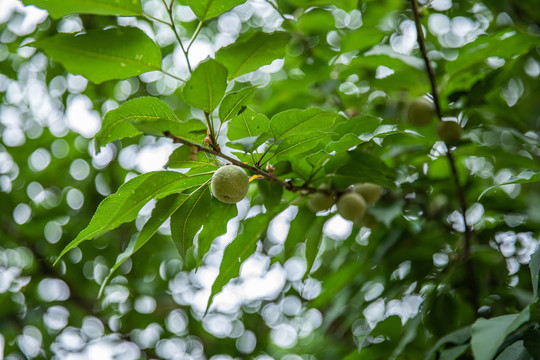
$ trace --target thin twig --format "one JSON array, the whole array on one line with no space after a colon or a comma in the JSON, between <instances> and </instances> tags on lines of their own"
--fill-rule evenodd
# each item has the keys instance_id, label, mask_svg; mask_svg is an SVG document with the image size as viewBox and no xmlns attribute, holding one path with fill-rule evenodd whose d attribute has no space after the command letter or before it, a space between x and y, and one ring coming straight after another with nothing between
<instances>
[{"instance_id":1,"label":"thin twig","mask_svg":"<svg viewBox=\"0 0 540 360\"><path fill-rule=\"evenodd\" d=\"M190 49L195 40L200 32L202 28L203 21L200 21L191 39L186 48L186 52L189 52Z\"/></svg>"},{"instance_id":2,"label":"thin twig","mask_svg":"<svg viewBox=\"0 0 540 360\"><path fill-rule=\"evenodd\" d=\"M417 41L424 61L431 86L434 104L439 121L443 121L439 95L436 83L436 79L434 71L429 60L421 25L420 15L420 11L416 0L410 0L414 18L417 34ZM451 169L461 210L464 227L464 232L465 242L462 256L465 261L469 259L470 253L472 234L471 229L467 221L467 204L464 190L459 181L459 176L455 160L451 149L449 146L446 153ZM469 274L469 286L471 293L471 297L476 308L478 307L477 298L477 291L474 276L474 270L472 261L467 261L467 266Z\"/></svg>"},{"instance_id":3,"label":"thin twig","mask_svg":"<svg viewBox=\"0 0 540 360\"><path fill-rule=\"evenodd\" d=\"M154 21L161 23L168 26L172 26L171 25L170 23L166 21L143 13L143 16L148 19Z\"/></svg>"},{"instance_id":4,"label":"thin twig","mask_svg":"<svg viewBox=\"0 0 540 360\"><path fill-rule=\"evenodd\" d=\"M304 191L308 193L313 193L318 191L317 189L309 186L308 185L296 186L289 182L284 181L276 177L273 173L265 171L255 166L249 165L222 153L219 149L207 148L203 146L178 137L167 131L163 134L172 140L176 143L180 143L189 146L197 147L199 151L202 151L221 158L235 165L243 168L263 177L268 180L276 183L282 186L287 190L293 192Z\"/></svg>"},{"instance_id":5,"label":"thin twig","mask_svg":"<svg viewBox=\"0 0 540 360\"><path fill-rule=\"evenodd\" d=\"M187 64L189 72L191 73L192 71L191 65L188 57L188 53L184 47L182 41L175 25L173 14L173 3L172 1L169 7L165 1L166 0L162 0L163 3L167 9L168 17L169 15L170 22L169 26L170 26L178 42L185 57Z\"/></svg>"},{"instance_id":6,"label":"thin twig","mask_svg":"<svg viewBox=\"0 0 540 360\"><path fill-rule=\"evenodd\" d=\"M164 74L169 76L173 78L182 82L186 83L186 80L175 75L165 70L161 69L160 71Z\"/></svg>"}]
</instances>

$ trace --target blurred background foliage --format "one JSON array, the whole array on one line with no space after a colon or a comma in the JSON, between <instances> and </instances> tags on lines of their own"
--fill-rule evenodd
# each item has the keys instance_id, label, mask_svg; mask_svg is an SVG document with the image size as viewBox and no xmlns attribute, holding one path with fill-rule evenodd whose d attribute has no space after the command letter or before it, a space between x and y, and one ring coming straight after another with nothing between
<instances>
[{"instance_id":1,"label":"blurred background foliage","mask_svg":"<svg viewBox=\"0 0 540 360\"><path fill-rule=\"evenodd\" d=\"M199 271L184 271L166 226L147 248L124 263L99 300L96 293L116 258L148 218L152 206L143 208L135 224L127 224L68 253L59 266L51 266L60 251L87 223L102 199L136 174L163 168L174 146L170 140L146 136L107 145L96 155L92 139L104 114L128 99L148 95L163 98L182 119L202 117L183 102L179 80L155 71L125 80L93 84L80 75L67 74L64 68L26 44L33 39L115 25L139 26L161 46L164 68L181 78L187 75L185 60L169 28L147 17L166 18L162 1L143 0L144 17L70 15L54 20L46 12L14 0L0 1L0 282L0 351L6 359L42 358L75 359L233 359L472 359L470 326L480 318L492 319L507 314L516 314L535 301L534 282L527 265L540 237L540 194L538 182L506 184L538 173L540 165L540 10L536 1L440 0L420 3L428 50L435 67L445 117L457 119L466 132L453 153L469 207L466 215L474 233L470 258L464 260L463 224L444 146L435 136L435 125L414 129L405 120L406 106L415 98L431 91L419 52L409 2L401 0L304 0L250 1L206 22L193 46L191 61L197 63L224 46L255 33L283 29L291 35L285 58L239 78L233 86L258 85L251 107L269 117L286 109L317 106L355 118L370 115L382 119L365 132L379 131L358 147L377 157L398 172L397 188L386 192L381 201L370 209L370 226L357 227L332 214L319 215L309 228L323 234L311 275L306 273L303 244L291 249L284 240L306 237L302 222L309 216L293 207L275 218L260 242L256 253L243 265L241 277L227 287L207 314L203 311L225 247L238 224L229 223L228 236L217 238ZM526 348L527 358L540 359L537 317L531 316L527 323L503 337L511 348L497 359L518 359L516 354ZM184 1L175 1L174 12L182 39L190 39L199 22ZM247 215L250 204L240 203L239 214ZM300 168L304 159L290 165Z\"/></svg>"}]
</instances>

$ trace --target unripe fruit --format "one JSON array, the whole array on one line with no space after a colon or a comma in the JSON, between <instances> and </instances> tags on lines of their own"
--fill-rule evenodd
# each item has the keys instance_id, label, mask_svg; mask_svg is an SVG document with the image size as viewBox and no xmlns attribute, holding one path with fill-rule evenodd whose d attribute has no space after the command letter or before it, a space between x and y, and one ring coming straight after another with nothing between
<instances>
[{"instance_id":1,"label":"unripe fruit","mask_svg":"<svg viewBox=\"0 0 540 360\"><path fill-rule=\"evenodd\" d=\"M375 203L381 198L383 191L382 187L378 185L370 183L360 183L362 184L357 184L353 186L352 190L362 196L366 202L366 203L370 205Z\"/></svg>"},{"instance_id":2,"label":"unripe fruit","mask_svg":"<svg viewBox=\"0 0 540 360\"><path fill-rule=\"evenodd\" d=\"M438 137L446 143L452 144L458 141L461 137L462 133L462 129L460 125L456 122L452 121L441 121L438 125L436 130Z\"/></svg>"},{"instance_id":3,"label":"unripe fruit","mask_svg":"<svg viewBox=\"0 0 540 360\"><path fill-rule=\"evenodd\" d=\"M354 222L359 222L364 216L366 211L367 205L363 197L357 193L353 192L349 192L341 196L337 203L337 209L339 214L345 219L350 220Z\"/></svg>"},{"instance_id":4,"label":"unripe fruit","mask_svg":"<svg viewBox=\"0 0 540 360\"><path fill-rule=\"evenodd\" d=\"M322 211L327 210L333 206L334 202L334 196L330 194L331 195L319 192L316 192L318 193L311 194L308 199L307 206L314 212Z\"/></svg>"},{"instance_id":5,"label":"unripe fruit","mask_svg":"<svg viewBox=\"0 0 540 360\"><path fill-rule=\"evenodd\" d=\"M249 185L249 177L243 169L234 165L225 165L227 166L220 167L214 174L211 181L211 189L214 196L219 200L225 203L236 203L244 199L248 191Z\"/></svg>"},{"instance_id":6,"label":"unripe fruit","mask_svg":"<svg viewBox=\"0 0 540 360\"><path fill-rule=\"evenodd\" d=\"M427 125L432 121L435 111L434 104L422 97L421 97L414 100L409 106L407 116L408 120L411 125L418 126L423 126Z\"/></svg>"}]
</instances>

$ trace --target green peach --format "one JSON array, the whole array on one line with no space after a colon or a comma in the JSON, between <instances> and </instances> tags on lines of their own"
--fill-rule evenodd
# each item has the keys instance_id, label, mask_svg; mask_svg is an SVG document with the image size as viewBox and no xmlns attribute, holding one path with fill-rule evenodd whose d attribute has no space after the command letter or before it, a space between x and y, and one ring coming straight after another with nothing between
<instances>
[{"instance_id":1,"label":"green peach","mask_svg":"<svg viewBox=\"0 0 540 360\"><path fill-rule=\"evenodd\" d=\"M214 174L211 181L211 190L214 196L219 200L225 203L236 203L245 198L249 188L249 177L243 169L235 165L225 165L227 166L220 167Z\"/></svg>"}]
</instances>

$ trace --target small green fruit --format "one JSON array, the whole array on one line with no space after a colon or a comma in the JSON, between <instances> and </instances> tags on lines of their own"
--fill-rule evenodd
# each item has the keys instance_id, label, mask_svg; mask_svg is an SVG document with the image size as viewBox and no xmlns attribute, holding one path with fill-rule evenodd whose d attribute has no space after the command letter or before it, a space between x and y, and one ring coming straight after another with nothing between
<instances>
[{"instance_id":1,"label":"small green fruit","mask_svg":"<svg viewBox=\"0 0 540 360\"><path fill-rule=\"evenodd\" d=\"M214 174L211 181L211 189L214 196L219 200L225 203L236 203L245 198L249 188L249 177L243 169L234 165L225 165L227 166L220 167Z\"/></svg>"},{"instance_id":2,"label":"small green fruit","mask_svg":"<svg viewBox=\"0 0 540 360\"><path fill-rule=\"evenodd\" d=\"M414 100L409 106L407 116L408 120L411 125L418 126L424 126L429 124L432 120L435 114L434 104L422 97L421 97Z\"/></svg>"},{"instance_id":3,"label":"small green fruit","mask_svg":"<svg viewBox=\"0 0 540 360\"><path fill-rule=\"evenodd\" d=\"M307 206L314 212L322 211L327 210L333 206L334 202L334 196L325 193L317 192L318 193L311 194L308 199Z\"/></svg>"},{"instance_id":4,"label":"small green fruit","mask_svg":"<svg viewBox=\"0 0 540 360\"><path fill-rule=\"evenodd\" d=\"M337 203L337 209L339 214L345 219L355 222L359 222L365 215L367 206L366 202L362 196L355 192L350 192L345 194L340 197Z\"/></svg>"},{"instance_id":5,"label":"small green fruit","mask_svg":"<svg viewBox=\"0 0 540 360\"><path fill-rule=\"evenodd\" d=\"M357 184L353 186L352 190L357 193L363 197L367 204L371 205L377 202L381 198L383 191L382 187L378 185L370 183L360 183L362 184Z\"/></svg>"},{"instance_id":6,"label":"small green fruit","mask_svg":"<svg viewBox=\"0 0 540 360\"><path fill-rule=\"evenodd\" d=\"M452 144L458 142L461 137L462 133L462 129L460 125L456 122L452 121L441 121L438 125L436 130L438 137L446 143Z\"/></svg>"}]
</instances>

